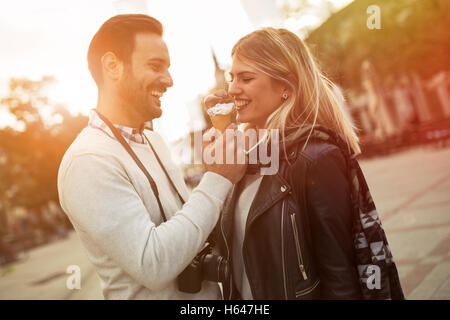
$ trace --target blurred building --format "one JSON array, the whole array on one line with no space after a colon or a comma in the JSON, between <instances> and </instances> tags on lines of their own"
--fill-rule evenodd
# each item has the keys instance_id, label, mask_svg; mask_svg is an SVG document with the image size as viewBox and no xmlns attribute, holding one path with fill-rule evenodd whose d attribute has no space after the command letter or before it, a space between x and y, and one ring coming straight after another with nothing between
<instances>
[{"instance_id":1,"label":"blurred building","mask_svg":"<svg viewBox=\"0 0 450 320\"><path fill-rule=\"evenodd\" d=\"M441 107L441 112L444 117L450 118L450 71L442 71L434 76L427 84L427 89L434 91Z\"/></svg>"},{"instance_id":2,"label":"blurred building","mask_svg":"<svg viewBox=\"0 0 450 320\"><path fill-rule=\"evenodd\" d=\"M310 33L306 41L314 55L318 60L325 74L343 89L356 125L360 130L363 154L370 149L377 153L381 148L395 150L400 147L430 142L434 139L449 139L446 129L450 127L450 54L450 20L443 17L450 11L450 4L449 0L423 1L399 0L395 1L380 0L376 3L381 13L380 29L368 29L367 22L370 15L366 11L373 2L369 0L360 0L351 2Z\"/></svg>"}]
</instances>

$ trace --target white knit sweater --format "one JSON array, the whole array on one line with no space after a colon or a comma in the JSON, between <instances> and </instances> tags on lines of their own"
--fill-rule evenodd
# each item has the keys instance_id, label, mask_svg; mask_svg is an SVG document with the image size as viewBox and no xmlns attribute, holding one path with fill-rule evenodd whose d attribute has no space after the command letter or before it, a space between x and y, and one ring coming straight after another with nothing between
<instances>
[{"instance_id":1,"label":"white knit sweater","mask_svg":"<svg viewBox=\"0 0 450 320\"><path fill-rule=\"evenodd\" d=\"M151 131L145 131L172 179L186 202L183 206L156 160L148 144L129 143L130 145L156 182L162 204L168 221L164 223L155 197L145 176L119 142L111 138L100 130L86 126L67 151L60 166L58 176L58 190L61 205L74 226L86 250L89 259L93 263L100 278L105 299L213 299L220 298L220 292L216 283L203 282L202 290L197 294L188 294L178 291L176 280L177 276L190 262L203 245L207 237L217 222L223 203L232 185L230 181L215 173L207 172L196 189L189 195L180 170L171 161L169 150L159 135Z\"/></svg>"}]
</instances>

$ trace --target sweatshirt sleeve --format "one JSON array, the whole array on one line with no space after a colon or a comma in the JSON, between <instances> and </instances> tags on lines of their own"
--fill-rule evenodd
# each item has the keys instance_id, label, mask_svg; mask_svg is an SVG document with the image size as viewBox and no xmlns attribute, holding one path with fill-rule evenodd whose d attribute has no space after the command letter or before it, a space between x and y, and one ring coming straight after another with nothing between
<instances>
[{"instance_id":1,"label":"sweatshirt sleeve","mask_svg":"<svg viewBox=\"0 0 450 320\"><path fill-rule=\"evenodd\" d=\"M207 172L196 189L194 189L185 205L171 218L166 222L156 225L120 164L108 158L91 154L83 154L72 158L64 170L60 171L58 186L61 205L78 231L84 239L85 245L94 245L139 283L152 290L158 290L164 288L182 272L201 248L209 234L217 222L223 203L232 185L229 180L215 173ZM157 205L150 210L159 210Z\"/></svg>"}]
</instances>

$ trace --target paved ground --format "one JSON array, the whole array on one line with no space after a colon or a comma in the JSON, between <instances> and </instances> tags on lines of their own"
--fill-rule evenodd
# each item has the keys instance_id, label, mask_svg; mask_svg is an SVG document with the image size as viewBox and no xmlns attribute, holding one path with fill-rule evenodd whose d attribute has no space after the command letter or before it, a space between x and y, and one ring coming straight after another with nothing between
<instances>
[{"instance_id":1,"label":"paved ground","mask_svg":"<svg viewBox=\"0 0 450 320\"><path fill-rule=\"evenodd\" d=\"M386 231L394 257L397 263L404 291L408 299L450 299L450 149L438 150L422 148L407 151L386 157L361 161L360 164L363 169ZM76 234L72 232L68 238L33 250L20 262L4 267L0 271L0 299L102 299L100 284L94 269L87 259ZM70 275L65 271L69 265L79 265L81 272L81 289L68 290L65 284Z\"/></svg>"},{"instance_id":2,"label":"paved ground","mask_svg":"<svg viewBox=\"0 0 450 320\"><path fill-rule=\"evenodd\" d=\"M408 299L450 299L450 149L436 150L429 148L423 148L408 151L389 157L362 161L361 166L365 174L389 241L398 268L403 289Z\"/></svg>"}]
</instances>

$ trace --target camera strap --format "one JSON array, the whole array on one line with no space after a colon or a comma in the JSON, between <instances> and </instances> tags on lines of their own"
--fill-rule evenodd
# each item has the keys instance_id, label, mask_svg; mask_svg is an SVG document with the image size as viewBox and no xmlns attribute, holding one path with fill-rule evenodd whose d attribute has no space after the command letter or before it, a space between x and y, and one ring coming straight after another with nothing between
<instances>
[{"instance_id":1,"label":"camera strap","mask_svg":"<svg viewBox=\"0 0 450 320\"><path fill-rule=\"evenodd\" d=\"M155 150L147 136L144 133L143 135L147 141L153 152L160 166L164 172L170 183L173 189L174 189L178 196L183 206L185 203L185 201L179 192L171 178L166 169Z\"/></svg>"},{"instance_id":2,"label":"camera strap","mask_svg":"<svg viewBox=\"0 0 450 320\"><path fill-rule=\"evenodd\" d=\"M157 200L158 206L162 216L164 222L168 221L167 220L165 213L160 200L159 195L158 189L155 182L148 171L145 167L132 149L122 136L114 126L105 116L101 114L96 110L96 111L99 116L105 123L110 129L116 138L130 155L149 181L150 185L155 196ZM184 205L185 201L181 196L178 190L175 186L158 156L150 141L145 134L143 134L148 143L152 150L159 164L164 172L172 187L176 192L182 203Z\"/></svg>"}]
</instances>

